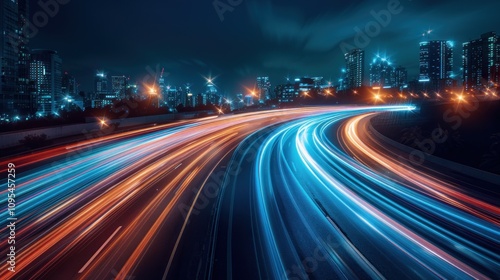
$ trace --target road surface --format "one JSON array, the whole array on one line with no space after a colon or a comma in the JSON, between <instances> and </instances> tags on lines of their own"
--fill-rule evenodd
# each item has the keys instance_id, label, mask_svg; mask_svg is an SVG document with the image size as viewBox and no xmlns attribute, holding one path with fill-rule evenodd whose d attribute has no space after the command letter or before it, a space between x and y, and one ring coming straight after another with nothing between
<instances>
[{"instance_id":1,"label":"road surface","mask_svg":"<svg viewBox=\"0 0 500 280\"><path fill-rule=\"evenodd\" d=\"M439 166L415 166L403 160L404 153L382 143L369 132L369 118L380 112L389 111L412 112L408 106L382 107L320 107L259 112L165 125L87 140L1 161L4 175L8 162L16 164L16 273L12 274L3 263L0 279L230 279L437 278L494 278L500 274L500 215L497 184L466 177L449 177L446 169ZM8 228L0 229L2 249L6 248ZM1 218L8 220L5 200ZM2 190L1 197L6 197L8 191Z\"/></svg>"}]
</instances>

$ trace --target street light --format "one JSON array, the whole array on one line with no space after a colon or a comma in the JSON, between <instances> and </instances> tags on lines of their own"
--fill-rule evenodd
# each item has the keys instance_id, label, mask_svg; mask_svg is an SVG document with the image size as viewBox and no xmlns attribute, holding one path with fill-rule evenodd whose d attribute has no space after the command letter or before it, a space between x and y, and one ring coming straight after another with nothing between
<instances>
[{"instance_id":1,"label":"street light","mask_svg":"<svg viewBox=\"0 0 500 280\"><path fill-rule=\"evenodd\" d=\"M160 106L160 99L155 88L153 87L151 87L149 91L151 98L154 94L154 96L157 96L157 108L161 107Z\"/></svg>"},{"instance_id":2,"label":"street light","mask_svg":"<svg viewBox=\"0 0 500 280\"><path fill-rule=\"evenodd\" d=\"M99 118L100 127L102 128L106 126L108 126L106 120L105 116L104 118L103 116L100 120Z\"/></svg>"}]
</instances>

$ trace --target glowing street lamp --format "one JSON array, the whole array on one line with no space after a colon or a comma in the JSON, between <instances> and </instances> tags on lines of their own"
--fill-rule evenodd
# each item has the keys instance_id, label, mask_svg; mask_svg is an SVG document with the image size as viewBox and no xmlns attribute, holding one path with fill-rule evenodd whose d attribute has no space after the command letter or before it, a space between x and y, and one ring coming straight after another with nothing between
<instances>
[{"instance_id":1,"label":"glowing street lamp","mask_svg":"<svg viewBox=\"0 0 500 280\"><path fill-rule=\"evenodd\" d=\"M258 98L259 100L257 92L255 90L251 90L250 93L251 94L253 98L252 97L253 101L251 102L257 102L258 104Z\"/></svg>"},{"instance_id":2,"label":"glowing street lamp","mask_svg":"<svg viewBox=\"0 0 500 280\"><path fill-rule=\"evenodd\" d=\"M108 125L107 124L105 117L104 119L104 117L100 119L99 118L99 123L101 128L102 128Z\"/></svg>"},{"instance_id":3,"label":"glowing street lamp","mask_svg":"<svg viewBox=\"0 0 500 280\"><path fill-rule=\"evenodd\" d=\"M149 93L152 99L154 95L155 96L157 97L157 108L161 107L160 106L160 98L157 93L157 91L154 87L150 87L149 92Z\"/></svg>"}]
</instances>

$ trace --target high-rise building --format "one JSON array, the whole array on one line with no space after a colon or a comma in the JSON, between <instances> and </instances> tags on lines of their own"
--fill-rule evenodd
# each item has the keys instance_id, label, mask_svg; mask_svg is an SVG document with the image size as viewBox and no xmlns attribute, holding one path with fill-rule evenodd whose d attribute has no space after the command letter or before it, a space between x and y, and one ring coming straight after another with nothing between
<instances>
[{"instance_id":1,"label":"high-rise building","mask_svg":"<svg viewBox=\"0 0 500 280\"><path fill-rule=\"evenodd\" d=\"M188 93L187 91L186 98L186 103L183 105L186 107L195 107L195 98L194 94L190 91Z\"/></svg>"},{"instance_id":2,"label":"high-rise building","mask_svg":"<svg viewBox=\"0 0 500 280\"><path fill-rule=\"evenodd\" d=\"M317 77L312 77L313 81L314 81L314 85L316 88L320 88L324 83L324 78L319 76L315 76Z\"/></svg>"},{"instance_id":3,"label":"high-rise building","mask_svg":"<svg viewBox=\"0 0 500 280\"><path fill-rule=\"evenodd\" d=\"M0 113L9 115L16 114L26 115L34 113L35 100L31 88L29 79L30 67L30 56L28 48L27 23L29 12L28 6L29 1L25 0L18 0L16 1L1 1L0 6L0 32L2 35L0 38L0 62L1 66L0 79Z\"/></svg>"},{"instance_id":4,"label":"high-rise building","mask_svg":"<svg viewBox=\"0 0 500 280\"><path fill-rule=\"evenodd\" d=\"M126 95L127 83L128 78L123 75L121 76L112 76L111 79L111 95L115 98L122 98Z\"/></svg>"},{"instance_id":5,"label":"high-rise building","mask_svg":"<svg viewBox=\"0 0 500 280\"><path fill-rule=\"evenodd\" d=\"M347 80L348 82L347 75L347 69L342 67L341 72L339 79L337 80L338 82L336 85L337 90L339 91L343 91L347 89Z\"/></svg>"},{"instance_id":6,"label":"high-rise building","mask_svg":"<svg viewBox=\"0 0 500 280\"><path fill-rule=\"evenodd\" d=\"M288 78L286 84L278 85L275 89L275 93L280 103L290 103L294 102L299 99L300 95L299 85L301 84L301 79L299 78L295 79L295 83L290 83L290 81ZM312 79L310 82L313 83ZM306 82L308 81L303 81Z\"/></svg>"},{"instance_id":7,"label":"high-rise building","mask_svg":"<svg viewBox=\"0 0 500 280\"><path fill-rule=\"evenodd\" d=\"M389 88L395 87L396 82L395 81L395 70L390 61L386 57L382 57L379 55L377 55L370 64L370 86L374 87Z\"/></svg>"},{"instance_id":8,"label":"high-rise building","mask_svg":"<svg viewBox=\"0 0 500 280\"><path fill-rule=\"evenodd\" d=\"M108 96L112 99L112 95L109 94L109 90L107 75L103 72L98 72L95 77L94 80L94 96L92 102L92 107L95 108L99 108L111 104L112 101L108 98Z\"/></svg>"},{"instance_id":9,"label":"high-rise building","mask_svg":"<svg viewBox=\"0 0 500 280\"><path fill-rule=\"evenodd\" d=\"M87 97L84 92L79 92L79 86L77 83L75 78L67 72L64 72L62 76L61 91L63 104L62 104L61 108L65 109L72 110L73 106L76 106L83 110L89 103L89 99Z\"/></svg>"},{"instance_id":10,"label":"high-rise building","mask_svg":"<svg viewBox=\"0 0 500 280\"><path fill-rule=\"evenodd\" d=\"M295 81L295 86L298 90L300 92L308 92L315 88L316 86L316 84L314 78L304 77L300 77L302 78L296 78Z\"/></svg>"},{"instance_id":11,"label":"high-rise building","mask_svg":"<svg viewBox=\"0 0 500 280\"><path fill-rule=\"evenodd\" d=\"M236 99L232 102L233 108L233 109L238 110L244 107L244 95L241 93L237 93L236 95Z\"/></svg>"},{"instance_id":12,"label":"high-rise building","mask_svg":"<svg viewBox=\"0 0 500 280\"><path fill-rule=\"evenodd\" d=\"M440 82L440 80L453 78L453 42L441 40L435 40L431 41L425 41L420 43L420 71L419 82L424 83L428 86L429 89L437 89Z\"/></svg>"},{"instance_id":13,"label":"high-rise building","mask_svg":"<svg viewBox=\"0 0 500 280\"><path fill-rule=\"evenodd\" d=\"M33 50L31 54L30 73L30 78L33 82L34 89L34 93L36 97L37 115L42 115L57 114L62 104L62 60L56 51L50 50L43 50Z\"/></svg>"},{"instance_id":14,"label":"high-rise building","mask_svg":"<svg viewBox=\"0 0 500 280\"><path fill-rule=\"evenodd\" d=\"M186 98L189 93L191 93L190 97L193 99L193 95L190 91L189 87L186 87L186 93L182 87L168 86L166 88L167 93L166 95L165 104L172 109L177 107L177 106L181 104L184 106L188 106L185 104L190 103L190 108L192 105L192 99L191 101L190 99L191 103L186 101Z\"/></svg>"},{"instance_id":15,"label":"high-rise building","mask_svg":"<svg viewBox=\"0 0 500 280\"><path fill-rule=\"evenodd\" d=\"M185 102L182 104L186 107L194 107L196 102L195 102L196 97L193 93L191 89L191 86L188 82L185 86Z\"/></svg>"},{"instance_id":16,"label":"high-rise building","mask_svg":"<svg viewBox=\"0 0 500 280\"><path fill-rule=\"evenodd\" d=\"M126 95L128 96L137 95L138 93L139 87L136 83L132 83L128 82L127 84L126 91Z\"/></svg>"},{"instance_id":17,"label":"high-rise building","mask_svg":"<svg viewBox=\"0 0 500 280\"><path fill-rule=\"evenodd\" d=\"M201 106L206 104L206 98L205 100L206 95L201 93L200 93L196 95L195 106Z\"/></svg>"},{"instance_id":18,"label":"high-rise building","mask_svg":"<svg viewBox=\"0 0 500 280\"><path fill-rule=\"evenodd\" d=\"M61 87L62 87L61 91L63 96L67 96L74 97L79 93L78 90L78 86L74 77L67 72L64 72L62 76L62 80Z\"/></svg>"},{"instance_id":19,"label":"high-rise building","mask_svg":"<svg viewBox=\"0 0 500 280\"><path fill-rule=\"evenodd\" d=\"M79 106L80 108L84 108L85 99L84 101L82 96L79 95L78 86L76 82L76 79L67 72L64 72L62 76L61 91L62 96L63 100L66 104L63 103L61 107L66 108L70 107L69 105L73 104ZM68 105L67 107L65 106Z\"/></svg>"},{"instance_id":20,"label":"high-rise building","mask_svg":"<svg viewBox=\"0 0 500 280\"><path fill-rule=\"evenodd\" d=\"M345 54L346 68L346 83L345 85L346 89L350 89L357 88L361 87L363 85L364 73L364 51L360 49L355 49L350 52Z\"/></svg>"},{"instance_id":21,"label":"high-rise building","mask_svg":"<svg viewBox=\"0 0 500 280\"><path fill-rule=\"evenodd\" d=\"M478 89L491 83L493 79L492 74L492 68L495 64L500 63L500 43L499 36L494 32L491 32L482 34L480 38L463 44L463 75L464 85L467 90L472 89Z\"/></svg>"},{"instance_id":22,"label":"high-rise building","mask_svg":"<svg viewBox=\"0 0 500 280\"><path fill-rule=\"evenodd\" d=\"M166 83L165 78L163 75L163 69L158 79L159 94L163 100L167 100L168 98L168 91L167 87L169 87Z\"/></svg>"},{"instance_id":23,"label":"high-rise building","mask_svg":"<svg viewBox=\"0 0 500 280\"><path fill-rule=\"evenodd\" d=\"M257 81L258 97L259 101L269 100L271 98L271 94L270 90L271 88L271 84L269 80L269 77L265 76L261 76L263 77L257 77Z\"/></svg>"},{"instance_id":24,"label":"high-rise building","mask_svg":"<svg viewBox=\"0 0 500 280\"><path fill-rule=\"evenodd\" d=\"M165 90L164 99L166 103L166 105L170 108L174 108L179 104L176 104L176 102L177 88L173 86L166 86Z\"/></svg>"},{"instance_id":25,"label":"high-rise building","mask_svg":"<svg viewBox=\"0 0 500 280\"><path fill-rule=\"evenodd\" d=\"M176 107L182 104L182 105L186 104L186 102L187 92L181 87L177 87L177 89L175 99Z\"/></svg>"},{"instance_id":26,"label":"high-rise building","mask_svg":"<svg viewBox=\"0 0 500 280\"><path fill-rule=\"evenodd\" d=\"M207 87L205 92L203 95L203 104L206 105L210 105L208 104L214 105L218 105L221 103L221 99L216 87L215 86L212 82L207 83Z\"/></svg>"},{"instance_id":27,"label":"high-rise building","mask_svg":"<svg viewBox=\"0 0 500 280\"><path fill-rule=\"evenodd\" d=\"M394 71L395 81L395 87L400 89L404 88L408 86L408 75L407 71L405 67L399 66L400 67L396 67Z\"/></svg>"},{"instance_id":28,"label":"high-rise building","mask_svg":"<svg viewBox=\"0 0 500 280\"><path fill-rule=\"evenodd\" d=\"M36 100L30 80L30 65L31 55L28 46L29 40L28 33L29 1L23 0L18 0L18 21L19 39L17 48L18 52L18 79L16 105L18 113L25 116L26 114L33 115L36 110Z\"/></svg>"},{"instance_id":29,"label":"high-rise building","mask_svg":"<svg viewBox=\"0 0 500 280\"><path fill-rule=\"evenodd\" d=\"M496 88L500 88L500 63L494 63L496 64L491 67L491 81L494 87Z\"/></svg>"}]
</instances>

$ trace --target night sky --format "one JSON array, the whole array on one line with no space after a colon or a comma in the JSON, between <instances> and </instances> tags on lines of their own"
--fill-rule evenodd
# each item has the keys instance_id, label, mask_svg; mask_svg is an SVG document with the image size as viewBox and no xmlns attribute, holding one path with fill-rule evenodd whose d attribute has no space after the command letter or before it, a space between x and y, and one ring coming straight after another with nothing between
<instances>
[{"instance_id":1,"label":"night sky","mask_svg":"<svg viewBox=\"0 0 500 280\"><path fill-rule=\"evenodd\" d=\"M31 40L30 48L56 49L63 59L63 69L73 74L81 85L80 90L91 91L93 78L97 70L103 70L110 75L126 75L139 82L148 74L147 66L154 70L160 64L168 74L167 82L173 85L180 85L189 82L196 91L201 90L204 84L203 76L218 77L214 80L220 90L231 95L243 91L243 86L253 86L257 75L270 75L273 86L284 82L287 75L291 77L298 75L322 76L333 81L337 79L344 64L343 55L338 43L343 42L353 45L356 25L363 30L367 23L374 20L371 11L387 10L388 1L322 1L284 0L274 1L220 0L221 3L242 3L223 13L222 22L213 4L214 0L177 0L171 1L149 0L134 1L86 0L70 0ZM474 1L441 0L437 1L401 0L402 12L394 15L388 25L364 48L368 60L377 53L386 54L394 63L408 68L410 79L415 78L418 73L418 44L426 30L431 29L430 39L455 40L455 72L459 69L462 42L477 38L483 33L490 31L500 32L500 2L496 0ZM41 10L36 1L31 1L31 15Z\"/></svg>"}]
</instances>

